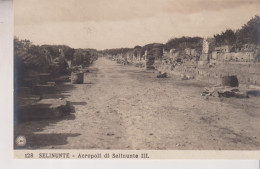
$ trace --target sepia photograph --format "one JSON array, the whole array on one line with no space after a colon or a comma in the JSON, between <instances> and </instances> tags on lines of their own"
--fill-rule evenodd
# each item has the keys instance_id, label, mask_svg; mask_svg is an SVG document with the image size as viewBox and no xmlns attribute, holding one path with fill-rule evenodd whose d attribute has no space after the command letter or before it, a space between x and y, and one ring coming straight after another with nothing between
<instances>
[{"instance_id":1,"label":"sepia photograph","mask_svg":"<svg viewBox=\"0 0 260 169\"><path fill-rule=\"evenodd\" d=\"M165 150L260 151L260 0L43 0L13 0L14 22L13 55L14 66L13 135L13 150L126 150ZM136 158L134 154L115 154L115 158ZM39 158L49 158L49 154L41 154ZM142 158L149 158L147 154L138 155ZM52 153L50 158L56 156Z\"/></svg>"}]
</instances>

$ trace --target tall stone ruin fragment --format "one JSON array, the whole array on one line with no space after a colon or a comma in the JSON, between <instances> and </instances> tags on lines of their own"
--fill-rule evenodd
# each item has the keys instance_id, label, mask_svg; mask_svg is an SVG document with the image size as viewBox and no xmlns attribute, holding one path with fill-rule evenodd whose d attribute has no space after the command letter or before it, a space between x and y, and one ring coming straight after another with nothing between
<instances>
[{"instance_id":1,"label":"tall stone ruin fragment","mask_svg":"<svg viewBox=\"0 0 260 169\"><path fill-rule=\"evenodd\" d=\"M205 39L204 37L203 42L202 53L200 57L200 59L198 63L198 66L203 66L208 64L209 60L209 52L208 54L209 50L209 42L206 37Z\"/></svg>"}]
</instances>

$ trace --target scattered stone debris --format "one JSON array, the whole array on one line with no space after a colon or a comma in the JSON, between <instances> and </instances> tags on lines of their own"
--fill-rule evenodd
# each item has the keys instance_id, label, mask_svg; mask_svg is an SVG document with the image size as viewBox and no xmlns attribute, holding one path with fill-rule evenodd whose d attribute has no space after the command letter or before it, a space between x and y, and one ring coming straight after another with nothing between
<instances>
[{"instance_id":1,"label":"scattered stone debris","mask_svg":"<svg viewBox=\"0 0 260 169\"><path fill-rule=\"evenodd\" d=\"M182 81L183 80L188 80L187 76L183 74L181 76Z\"/></svg>"},{"instance_id":2,"label":"scattered stone debris","mask_svg":"<svg viewBox=\"0 0 260 169\"><path fill-rule=\"evenodd\" d=\"M167 77L167 73L165 72L159 72L159 75L158 73L157 78L166 78Z\"/></svg>"},{"instance_id":3,"label":"scattered stone debris","mask_svg":"<svg viewBox=\"0 0 260 169\"><path fill-rule=\"evenodd\" d=\"M187 80L194 79L194 76L184 75L186 74L181 74L181 79L183 80Z\"/></svg>"},{"instance_id":4,"label":"scattered stone debris","mask_svg":"<svg viewBox=\"0 0 260 169\"><path fill-rule=\"evenodd\" d=\"M187 78L190 79L194 79L194 76L187 75Z\"/></svg>"},{"instance_id":5,"label":"scattered stone debris","mask_svg":"<svg viewBox=\"0 0 260 169\"><path fill-rule=\"evenodd\" d=\"M202 96L206 96L206 97L210 96L217 97L225 97L230 98L228 97L244 98L248 98L248 95L247 94L240 91L239 90L238 88L230 87L210 87L212 88L205 87L203 92L202 95Z\"/></svg>"},{"instance_id":6,"label":"scattered stone debris","mask_svg":"<svg viewBox=\"0 0 260 169\"><path fill-rule=\"evenodd\" d=\"M116 134L112 133L108 133L105 135L110 136L114 136Z\"/></svg>"}]
</instances>

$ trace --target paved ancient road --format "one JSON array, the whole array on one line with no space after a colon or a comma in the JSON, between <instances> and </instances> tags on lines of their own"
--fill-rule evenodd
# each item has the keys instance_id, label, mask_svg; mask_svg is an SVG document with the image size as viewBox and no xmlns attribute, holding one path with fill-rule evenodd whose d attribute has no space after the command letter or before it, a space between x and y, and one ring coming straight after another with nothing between
<instances>
[{"instance_id":1,"label":"paved ancient road","mask_svg":"<svg viewBox=\"0 0 260 169\"><path fill-rule=\"evenodd\" d=\"M74 85L72 89L62 95L75 106L76 113L64 119L57 121L35 121L23 123L19 126L20 131L32 131L27 148L98 149L151 149L194 150L198 149L202 150L237 149L260 149L260 129L259 102L259 98L241 99L227 99L221 100L202 97L201 93L205 84L193 80L183 81L175 77L160 79L156 78L156 73L143 71L143 69L132 66L123 66L104 58L100 58L90 67L90 72L85 75L84 84Z\"/></svg>"}]
</instances>

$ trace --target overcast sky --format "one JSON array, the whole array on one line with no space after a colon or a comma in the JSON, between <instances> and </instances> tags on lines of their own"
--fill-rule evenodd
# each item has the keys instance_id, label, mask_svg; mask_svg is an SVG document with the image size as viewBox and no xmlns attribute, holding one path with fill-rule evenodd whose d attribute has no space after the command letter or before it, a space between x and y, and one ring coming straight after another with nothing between
<instances>
[{"instance_id":1,"label":"overcast sky","mask_svg":"<svg viewBox=\"0 0 260 169\"><path fill-rule=\"evenodd\" d=\"M133 47L136 45L143 45L154 42L164 43L172 37L189 36L197 36L208 37L225 30L228 28L234 29L238 29L256 14L260 15L260 0L14 0L14 9L15 35L22 39L29 39L35 44L64 44L76 48L93 48L100 49L126 47Z\"/></svg>"}]
</instances>

